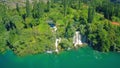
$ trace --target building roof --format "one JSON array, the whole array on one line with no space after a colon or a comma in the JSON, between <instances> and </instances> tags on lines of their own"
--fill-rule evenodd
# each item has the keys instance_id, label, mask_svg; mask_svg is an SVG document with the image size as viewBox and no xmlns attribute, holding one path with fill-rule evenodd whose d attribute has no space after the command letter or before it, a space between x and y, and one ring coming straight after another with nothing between
<instances>
[{"instance_id":1,"label":"building roof","mask_svg":"<svg viewBox=\"0 0 120 68\"><path fill-rule=\"evenodd\" d=\"M112 22L113 25L120 25L120 23L116 22Z\"/></svg>"}]
</instances>

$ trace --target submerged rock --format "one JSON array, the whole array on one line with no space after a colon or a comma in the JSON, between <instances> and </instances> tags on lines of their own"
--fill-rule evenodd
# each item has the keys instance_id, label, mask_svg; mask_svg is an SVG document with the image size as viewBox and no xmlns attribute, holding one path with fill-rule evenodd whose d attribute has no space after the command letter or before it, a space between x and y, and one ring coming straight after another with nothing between
<instances>
[{"instance_id":1,"label":"submerged rock","mask_svg":"<svg viewBox=\"0 0 120 68\"><path fill-rule=\"evenodd\" d=\"M46 51L46 53L50 53L49 54L53 53L53 51Z\"/></svg>"}]
</instances>

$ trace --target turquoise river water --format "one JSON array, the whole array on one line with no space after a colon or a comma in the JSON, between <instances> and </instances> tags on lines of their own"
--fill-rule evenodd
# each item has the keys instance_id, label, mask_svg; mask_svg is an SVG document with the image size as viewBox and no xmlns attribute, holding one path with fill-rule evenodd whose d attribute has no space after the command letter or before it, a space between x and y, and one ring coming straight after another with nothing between
<instances>
[{"instance_id":1,"label":"turquoise river water","mask_svg":"<svg viewBox=\"0 0 120 68\"><path fill-rule=\"evenodd\" d=\"M94 50L89 47L84 47L86 48L81 48L73 50L61 52L61 53L57 55L55 54L45 54L47 53L35 55L23 57L19 57L13 54L13 52L9 51L3 55L1 53L0 56L0 68L120 68L120 53L112 53L114 52L105 53L99 52Z\"/></svg>"}]
</instances>

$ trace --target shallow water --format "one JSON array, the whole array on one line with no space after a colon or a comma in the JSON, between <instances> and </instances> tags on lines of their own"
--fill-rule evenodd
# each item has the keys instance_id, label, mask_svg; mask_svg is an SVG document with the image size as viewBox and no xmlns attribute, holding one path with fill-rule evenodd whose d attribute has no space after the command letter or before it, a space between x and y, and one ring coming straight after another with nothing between
<instances>
[{"instance_id":1,"label":"shallow water","mask_svg":"<svg viewBox=\"0 0 120 68\"><path fill-rule=\"evenodd\" d=\"M95 51L88 47L84 47L86 48L82 48L74 50L67 51L61 52L61 53L57 55L53 54L40 54L32 56L20 57L15 56L11 51L9 51L5 54L4 55L0 54L0 68L120 68L120 53L103 53Z\"/></svg>"}]
</instances>

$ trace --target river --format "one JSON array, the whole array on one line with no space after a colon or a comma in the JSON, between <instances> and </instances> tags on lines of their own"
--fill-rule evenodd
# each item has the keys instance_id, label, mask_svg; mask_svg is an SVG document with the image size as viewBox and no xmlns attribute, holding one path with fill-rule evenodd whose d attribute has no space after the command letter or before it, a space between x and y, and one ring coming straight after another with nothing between
<instances>
[{"instance_id":1,"label":"river","mask_svg":"<svg viewBox=\"0 0 120 68\"><path fill-rule=\"evenodd\" d=\"M13 52L9 51L3 55L1 53L0 56L0 68L120 68L120 53L111 53L113 52L105 53L99 52L94 50L89 47L85 47L83 48L75 49L73 50L60 52L60 54L47 54L47 53L35 55L27 56L23 57L19 57L13 54Z\"/></svg>"}]
</instances>

